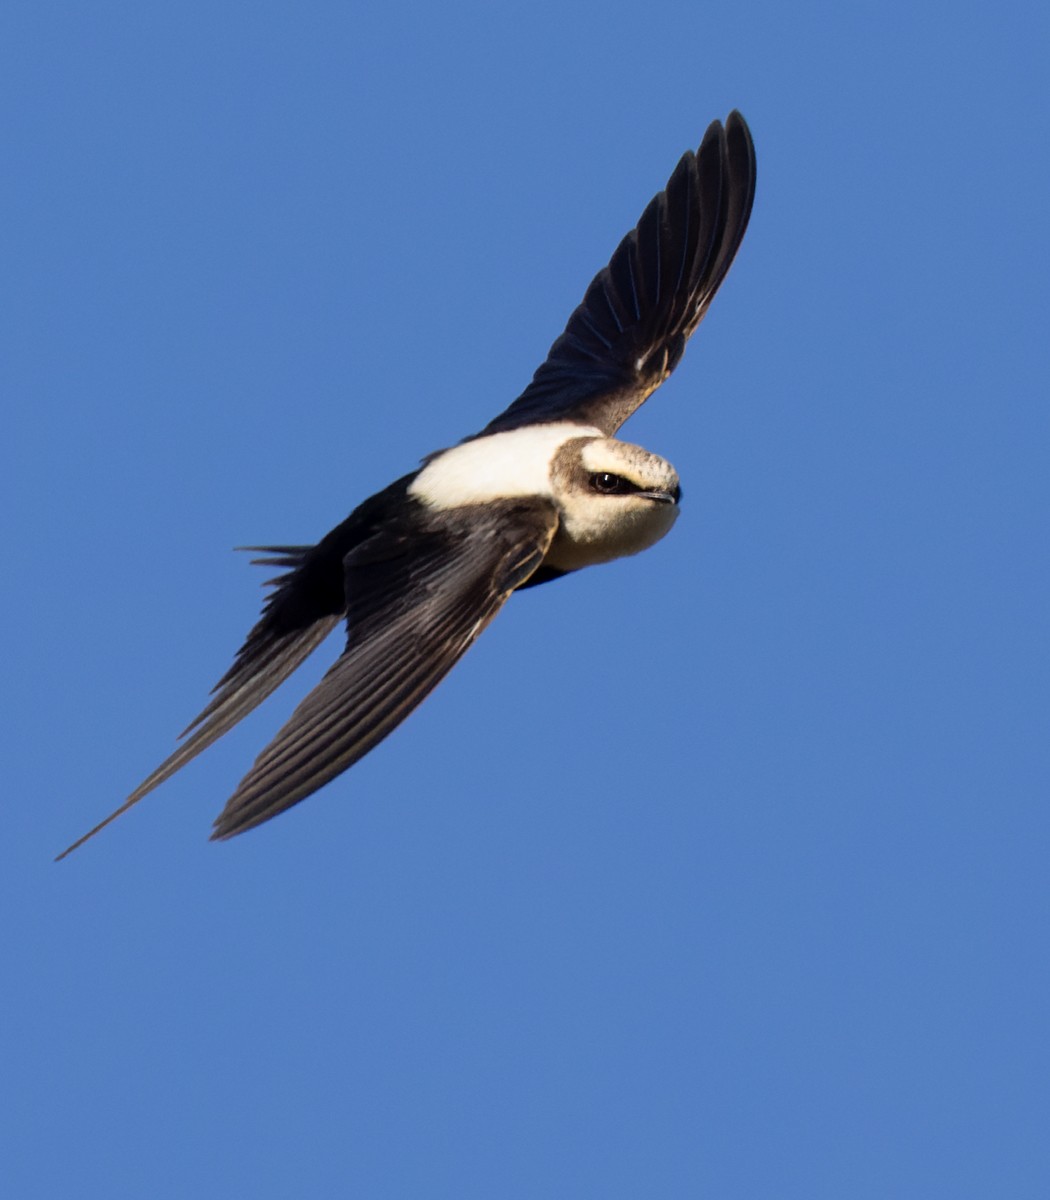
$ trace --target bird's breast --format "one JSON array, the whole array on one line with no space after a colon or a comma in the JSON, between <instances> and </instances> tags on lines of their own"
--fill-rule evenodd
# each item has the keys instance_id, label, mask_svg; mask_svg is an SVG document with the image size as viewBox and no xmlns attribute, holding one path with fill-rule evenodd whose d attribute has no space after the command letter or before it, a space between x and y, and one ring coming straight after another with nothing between
<instances>
[{"instance_id":1,"label":"bird's breast","mask_svg":"<svg viewBox=\"0 0 1050 1200\"><path fill-rule=\"evenodd\" d=\"M563 509L560 515L559 527L544 560L544 565L563 571L570 571L640 553L654 544L667 534L677 518L679 511L678 505L631 497L620 498L626 503L612 505L607 497L597 497L591 501Z\"/></svg>"}]
</instances>

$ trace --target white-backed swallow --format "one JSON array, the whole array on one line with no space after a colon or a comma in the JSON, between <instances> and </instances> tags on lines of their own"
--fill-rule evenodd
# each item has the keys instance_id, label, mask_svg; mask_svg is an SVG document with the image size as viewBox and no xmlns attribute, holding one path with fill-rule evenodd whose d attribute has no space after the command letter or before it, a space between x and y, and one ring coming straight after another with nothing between
<instances>
[{"instance_id":1,"label":"white-backed swallow","mask_svg":"<svg viewBox=\"0 0 1050 1200\"><path fill-rule=\"evenodd\" d=\"M255 561L283 569L256 624L204 710L181 736L186 740L113 813L58 857L69 853L177 771L260 704L339 623L345 619L349 634L344 652L255 762L216 820L212 837L224 839L257 825L297 803L354 764L397 726L451 669L516 589L646 549L667 533L678 514L679 478L667 460L614 437L620 426L671 373L729 269L749 221L756 179L754 148L745 120L735 111L710 125L697 152L688 152L594 281L525 391L480 433L426 459L421 467L367 500L314 546L251 547L266 556Z\"/></svg>"}]
</instances>

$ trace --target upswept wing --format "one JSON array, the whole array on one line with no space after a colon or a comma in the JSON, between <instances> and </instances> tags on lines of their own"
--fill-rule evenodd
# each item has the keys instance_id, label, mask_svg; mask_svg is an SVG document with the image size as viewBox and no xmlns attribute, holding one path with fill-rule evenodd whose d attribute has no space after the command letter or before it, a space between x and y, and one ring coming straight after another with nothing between
<instances>
[{"instance_id":1,"label":"upswept wing","mask_svg":"<svg viewBox=\"0 0 1050 1200\"><path fill-rule=\"evenodd\" d=\"M350 553L345 562L349 635L346 650L258 758L215 823L214 838L227 838L261 823L302 800L363 757L421 702L470 646L512 593L540 565L558 524L554 508L545 501L523 500L433 515L428 526L382 531Z\"/></svg>"},{"instance_id":2,"label":"upswept wing","mask_svg":"<svg viewBox=\"0 0 1050 1200\"><path fill-rule=\"evenodd\" d=\"M523 394L482 431L483 435L548 421L573 420L597 427L610 437L671 373L729 269L746 230L754 196L756 170L753 143L744 118L734 110L725 122L712 122L697 152L684 154L666 186L649 204L635 228L623 239L609 263L593 280L581 302Z\"/></svg>"}]
</instances>

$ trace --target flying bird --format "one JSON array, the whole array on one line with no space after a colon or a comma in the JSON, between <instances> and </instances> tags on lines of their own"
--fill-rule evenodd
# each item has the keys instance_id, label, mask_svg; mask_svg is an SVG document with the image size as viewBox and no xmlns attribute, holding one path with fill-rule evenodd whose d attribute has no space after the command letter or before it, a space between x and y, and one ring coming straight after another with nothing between
<instances>
[{"instance_id":1,"label":"flying bird","mask_svg":"<svg viewBox=\"0 0 1050 1200\"><path fill-rule=\"evenodd\" d=\"M734 110L724 123L713 121L696 152L688 152L593 282L524 392L479 433L427 457L420 467L369 498L315 545L255 547L259 563L281 569L263 611L204 710L180 736L181 746L136 788L118 809L57 857L63 858L162 783L258 706L345 619L349 634L344 652L256 760L215 822L212 838L223 840L260 824L302 800L358 761L394 729L435 687L500 610L512 592L646 549L668 533L679 512L680 479L669 461L614 436L624 422L672 372L733 261L748 224L756 180L754 148L745 120Z\"/></svg>"}]
</instances>

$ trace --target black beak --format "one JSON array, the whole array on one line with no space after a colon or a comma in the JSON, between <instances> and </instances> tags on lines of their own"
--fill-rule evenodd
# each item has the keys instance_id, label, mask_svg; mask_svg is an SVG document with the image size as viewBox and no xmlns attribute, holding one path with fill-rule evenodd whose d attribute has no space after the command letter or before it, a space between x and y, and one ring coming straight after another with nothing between
<instances>
[{"instance_id":1,"label":"black beak","mask_svg":"<svg viewBox=\"0 0 1050 1200\"><path fill-rule=\"evenodd\" d=\"M634 494L642 497L647 498L659 503L678 504L680 497L680 489L676 488L674 492L651 490L640 491Z\"/></svg>"}]
</instances>

